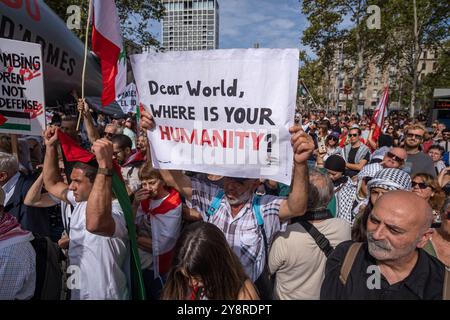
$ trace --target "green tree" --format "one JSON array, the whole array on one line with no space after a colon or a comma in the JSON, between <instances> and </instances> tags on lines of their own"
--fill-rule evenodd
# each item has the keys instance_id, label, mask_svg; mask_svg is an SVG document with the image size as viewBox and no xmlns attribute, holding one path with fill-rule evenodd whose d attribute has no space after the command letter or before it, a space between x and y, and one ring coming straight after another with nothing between
<instances>
[{"instance_id":1,"label":"green tree","mask_svg":"<svg viewBox=\"0 0 450 320\"><path fill-rule=\"evenodd\" d=\"M301 84L299 80L299 90L298 97L302 103L302 106L308 109L311 104L314 104L313 101L318 105L324 105L325 101L325 97L321 91L323 84L324 75L323 68L319 59L314 60L309 58L303 53L300 58L302 65L299 70L299 79L303 81L312 97L301 97Z\"/></svg>"},{"instance_id":2,"label":"green tree","mask_svg":"<svg viewBox=\"0 0 450 320\"><path fill-rule=\"evenodd\" d=\"M338 70L338 76L345 72L350 75L352 90L352 112L355 113L358 105L361 88L367 67L377 51L380 50L379 45L381 34L377 29L369 30L366 25L367 18L371 16L367 11L368 7L376 1L358 0L338 0L332 1L322 0L318 1L306 0L303 1L302 12L307 16L310 26L304 31L302 41L306 44L310 45L317 54L322 63L327 75L327 95L330 91L331 85L330 77L335 65ZM349 62L346 66L343 59L336 60L335 54L338 50L344 53L345 61ZM349 28L343 28L342 23L345 19L349 20L354 25Z\"/></svg>"},{"instance_id":3,"label":"green tree","mask_svg":"<svg viewBox=\"0 0 450 320\"><path fill-rule=\"evenodd\" d=\"M399 75L401 86L400 100L407 97L407 103L410 107L410 116L413 117L417 104L417 95L421 88L423 80L419 80L420 68L419 70L420 58L423 51L430 48L434 51L440 51L448 55L448 49L443 48L445 40L449 38L449 24L448 24L450 4L446 1L434 0L415 0L411 1L393 0L385 2L381 3L383 23L382 31L384 39L384 44L383 51L380 55L379 62L384 65L395 65ZM425 101L421 98L421 102Z\"/></svg>"},{"instance_id":4,"label":"green tree","mask_svg":"<svg viewBox=\"0 0 450 320\"><path fill-rule=\"evenodd\" d=\"M159 48L159 42L148 30L149 24L152 19L159 21L162 17L164 13L164 7L161 0L115 0L121 24L121 28L125 39L130 40L142 46L154 46ZM80 6L82 10L81 23L81 29L72 31L84 42L86 27L86 22L89 3L89 0L45 0L46 4L62 19L66 21L68 17L67 8L71 5L76 5Z\"/></svg>"},{"instance_id":5,"label":"green tree","mask_svg":"<svg viewBox=\"0 0 450 320\"><path fill-rule=\"evenodd\" d=\"M339 31L338 27L343 18L339 13L334 11L334 7L332 1L324 0L304 0L302 3L302 12L307 18L310 24L304 31L301 39L303 43L310 46L318 56L318 61L306 61L304 71L306 74L309 69L316 69L319 65L322 69L319 74L325 77L325 81L318 83L316 80L310 81L306 76L302 77L306 83L311 82L316 85L321 85L325 89L321 96L323 104L328 108L332 102L329 101L332 85L331 80L334 64L335 52L342 38L343 32ZM318 94L317 87L309 86L310 90ZM312 76L310 73L308 76Z\"/></svg>"}]
</instances>

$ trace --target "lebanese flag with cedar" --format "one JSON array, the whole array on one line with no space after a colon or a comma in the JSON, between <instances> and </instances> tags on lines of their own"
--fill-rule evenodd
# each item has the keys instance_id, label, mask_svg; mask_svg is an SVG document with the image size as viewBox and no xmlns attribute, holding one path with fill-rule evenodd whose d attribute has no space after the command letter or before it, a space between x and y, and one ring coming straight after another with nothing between
<instances>
[{"instance_id":1,"label":"lebanese flag with cedar","mask_svg":"<svg viewBox=\"0 0 450 320\"><path fill-rule=\"evenodd\" d=\"M383 96L375 110L373 115L371 121L370 125L375 124L375 128L373 133L372 136L372 141L377 142L382 130L383 125L385 117L387 116L388 110L387 111L388 105L388 86L386 86L384 91Z\"/></svg>"},{"instance_id":2,"label":"lebanese flag with cedar","mask_svg":"<svg viewBox=\"0 0 450 320\"><path fill-rule=\"evenodd\" d=\"M141 208L150 220L152 237L153 263L155 278L168 273L170 269L176 243L180 234L182 218L182 204L180 195L175 189L171 188L169 190L169 195L156 207L151 210L151 202L156 200L152 200L148 199L141 202Z\"/></svg>"},{"instance_id":3,"label":"lebanese flag with cedar","mask_svg":"<svg viewBox=\"0 0 450 320\"><path fill-rule=\"evenodd\" d=\"M69 136L60 130L57 130L58 139L60 143L62 151L62 155L64 160L65 166L65 170L67 178L70 179L72 169L72 165L77 162L89 164L94 167L97 167L97 163L95 160L95 155L88 151L84 149L74 140ZM123 182L123 178L121 174L121 170L119 166L116 161L113 161L113 168L122 182Z\"/></svg>"},{"instance_id":4,"label":"lebanese flag with cedar","mask_svg":"<svg viewBox=\"0 0 450 320\"><path fill-rule=\"evenodd\" d=\"M125 90L126 86L126 58L124 49L122 44L122 40L120 28L120 22L114 0L92 0L93 10L92 48L95 53L100 59L101 67L103 88L101 100L103 106L106 106L115 101L117 96Z\"/></svg>"}]
</instances>

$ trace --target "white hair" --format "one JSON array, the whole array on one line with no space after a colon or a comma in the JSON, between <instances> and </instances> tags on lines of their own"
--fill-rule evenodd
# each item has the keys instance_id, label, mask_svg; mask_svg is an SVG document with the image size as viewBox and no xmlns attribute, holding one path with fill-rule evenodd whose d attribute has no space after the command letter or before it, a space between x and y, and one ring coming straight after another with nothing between
<instances>
[{"instance_id":1,"label":"white hair","mask_svg":"<svg viewBox=\"0 0 450 320\"><path fill-rule=\"evenodd\" d=\"M8 153L2 152L0 152L0 172L3 171L7 173L9 178L10 177L11 177L17 173L19 169L19 166L17 158L13 155Z\"/></svg>"}]
</instances>

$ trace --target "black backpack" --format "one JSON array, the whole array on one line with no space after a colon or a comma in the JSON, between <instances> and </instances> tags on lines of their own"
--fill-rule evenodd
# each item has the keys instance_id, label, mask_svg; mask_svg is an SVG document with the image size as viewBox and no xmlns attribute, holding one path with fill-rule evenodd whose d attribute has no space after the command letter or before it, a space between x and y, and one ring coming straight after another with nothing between
<instances>
[{"instance_id":1,"label":"black backpack","mask_svg":"<svg viewBox=\"0 0 450 320\"><path fill-rule=\"evenodd\" d=\"M36 253L36 285L33 300L60 300L62 287L62 273L60 264L62 257L62 253L57 244L51 241L49 237L44 237L34 234L34 239L30 241Z\"/></svg>"}]
</instances>

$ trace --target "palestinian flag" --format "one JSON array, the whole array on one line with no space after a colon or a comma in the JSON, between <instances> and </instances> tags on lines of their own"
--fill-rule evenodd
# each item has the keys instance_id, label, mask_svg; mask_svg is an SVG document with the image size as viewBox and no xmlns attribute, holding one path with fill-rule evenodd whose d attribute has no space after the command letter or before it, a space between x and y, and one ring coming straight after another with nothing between
<instances>
[{"instance_id":1,"label":"palestinian flag","mask_svg":"<svg viewBox=\"0 0 450 320\"><path fill-rule=\"evenodd\" d=\"M6 111L2 110L0 112L0 129L10 130L14 130L31 131L31 120L30 113L28 112Z\"/></svg>"},{"instance_id":2,"label":"palestinian flag","mask_svg":"<svg viewBox=\"0 0 450 320\"><path fill-rule=\"evenodd\" d=\"M303 81L304 80L300 80L300 84L298 90L298 91L299 96L306 98L309 94L308 90L307 90L306 86Z\"/></svg>"},{"instance_id":3,"label":"palestinian flag","mask_svg":"<svg viewBox=\"0 0 450 320\"><path fill-rule=\"evenodd\" d=\"M114 0L92 0L93 12L92 49L100 59L103 87L101 101L103 106L107 106L112 102L116 100L117 96L125 90L127 78L126 65L126 58L125 51L122 44L122 39L120 27L120 22Z\"/></svg>"},{"instance_id":4,"label":"palestinian flag","mask_svg":"<svg viewBox=\"0 0 450 320\"><path fill-rule=\"evenodd\" d=\"M131 269L131 293L133 299L145 300L145 290L141 268L141 264L137 248L137 239L135 226L131 204L121 173L120 167L114 162L114 173L112 179L112 187L114 195L118 200L123 211L128 230L131 252L130 271ZM86 163L96 167L95 155L87 151L81 147L71 138L58 129L58 137L60 144L66 170L66 174L69 180L70 174L67 170L67 168L71 168L77 162Z\"/></svg>"}]
</instances>

